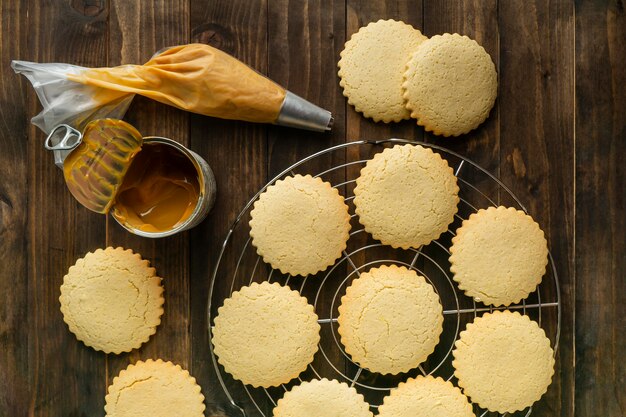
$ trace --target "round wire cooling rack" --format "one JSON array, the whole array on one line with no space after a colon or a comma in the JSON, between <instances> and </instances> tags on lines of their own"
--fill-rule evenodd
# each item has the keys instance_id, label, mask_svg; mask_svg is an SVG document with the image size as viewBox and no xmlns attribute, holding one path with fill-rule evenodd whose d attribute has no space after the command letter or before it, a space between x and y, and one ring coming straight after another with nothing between
<instances>
[{"instance_id":1,"label":"round wire cooling rack","mask_svg":"<svg viewBox=\"0 0 626 417\"><path fill-rule=\"evenodd\" d=\"M499 180L477 164L462 156L437 145L401 139L388 139L379 141L356 141L332 147L305 158L286 169L267 184L248 202L236 219L225 238L211 279L208 304L209 339L217 310L233 292L251 283L266 280L279 282L299 291L315 307L321 328L321 340L314 361L300 377L288 384L269 389L249 387L234 379L219 365L210 343L210 353L217 377L229 402L228 406L239 416L270 416L277 401L294 385L306 380L325 377L345 382L362 393L374 411L393 387L408 378L420 375L433 375L454 381L452 362L452 350L460 332L478 315L495 310L515 310L537 321L549 338L556 354L560 334L561 308L558 277L551 254L542 282L534 293L520 303L506 307L490 307L479 304L459 290L450 273L448 260L450 241L463 219L479 209L491 206L505 205L527 211L514 194ZM412 269L427 279L438 295L443 308L444 328L437 348L424 363L410 372L397 375L380 375L359 367L344 350L337 332L337 309L348 285L363 271L382 264L396 264ZM448 230L429 245L416 249L394 249L372 239L363 229L354 215L353 190L360 170L373 155L395 144L418 144L439 153L454 170L460 190L459 210ZM251 244L248 224L253 204L266 188L284 177L296 174L308 174L321 177L340 190L352 214L352 229L347 247L342 256L332 267L313 276L301 277L287 276L265 264ZM475 414L480 417L502 416L529 417L533 407L514 414L491 413L474 405ZM319 173L319 166L325 164L333 166ZM343 161L336 164L328 161Z\"/></svg>"}]
</instances>

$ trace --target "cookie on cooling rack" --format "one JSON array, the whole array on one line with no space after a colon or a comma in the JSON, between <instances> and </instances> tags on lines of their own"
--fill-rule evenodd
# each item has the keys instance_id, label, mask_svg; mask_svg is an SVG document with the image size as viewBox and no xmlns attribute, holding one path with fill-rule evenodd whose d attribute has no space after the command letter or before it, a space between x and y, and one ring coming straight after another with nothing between
<instances>
[{"instance_id":1,"label":"cookie on cooling rack","mask_svg":"<svg viewBox=\"0 0 626 417\"><path fill-rule=\"evenodd\" d=\"M476 404L493 412L510 413L525 409L541 398L550 384L554 371L554 353L550 345L550 341L537 323L516 312L504 311L496 311L484 315L468 325L466 330L462 332L455 344L453 365L459 385L467 396Z\"/></svg>"},{"instance_id":2,"label":"cookie on cooling rack","mask_svg":"<svg viewBox=\"0 0 626 417\"><path fill-rule=\"evenodd\" d=\"M364 401L364 397L345 383L341 383L335 380L321 379L303 383L286 392L283 398L279 400L273 411L274 417L358 417L373 417L368 404Z\"/></svg>"},{"instance_id":3,"label":"cookie on cooling rack","mask_svg":"<svg viewBox=\"0 0 626 417\"><path fill-rule=\"evenodd\" d=\"M348 103L354 106L355 110L376 121L395 122L405 119L409 119L410 113L405 107L402 89L403 75L408 60L419 45L427 39L420 31L403 22L391 20L379 20L361 28L346 44L338 64L339 69L340 85L343 89L343 93L348 99Z\"/></svg>"},{"instance_id":4,"label":"cookie on cooling rack","mask_svg":"<svg viewBox=\"0 0 626 417\"><path fill-rule=\"evenodd\" d=\"M465 294L488 305L500 306L518 302L535 290L545 273L548 260L547 242L543 232L535 221L523 211L500 206L480 210L463 222L452 241L450 261L453 277Z\"/></svg>"},{"instance_id":5,"label":"cookie on cooling rack","mask_svg":"<svg viewBox=\"0 0 626 417\"><path fill-rule=\"evenodd\" d=\"M443 329L443 315L438 296L424 277L418 275L415 271L393 265L389 266L385 265L365 272L348 287L339 307L338 330L347 353L361 366L371 371L386 374L395 374L408 371L423 362L434 350L439 341L439 337Z\"/></svg>"},{"instance_id":6,"label":"cookie on cooling rack","mask_svg":"<svg viewBox=\"0 0 626 417\"><path fill-rule=\"evenodd\" d=\"M442 35L436 35L420 44L408 62L402 85L406 106L411 112L411 117L416 118L418 124L438 135L451 136L458 136L477 128L488 116L497 96L497 75L494 63L485 49L476 42L466 36L446 33Z\"/></svg>"},{"instance_id":7,"label":"cookie on cooling rack","mask_svg":"<svg viewBox=\"0 0 626 417\"><path fill-rule=\"evenodd\" d=\"M108 389L108 393L105 398L105 409L106 417L168 417L176 415L190 417L203 417L205 408L203 395L199 386L189 372L170 362L159 360L139 361L120 372Z\"/></svg>"},{"instance_id":8,"label":"cookie on cooling rack","mask_svg":"<svg viewBox=\"0 0 626 417\"><path fill-rule=\"evenodd\" d=\"M299 293L277 283L264 282L260 284L254 283L233 293L218 310L218 314L214 321L212 344L219 362L229 374L246 384L258 387L269 387L287 383L304 371L313 358L318 349L320 327L313 307Z\"/></svg>"},{"instance_id":9,"label":"cookie on cooling rack","mask_svg":"<svg viewBox=\"0 0 626 417\"><path fill-rule=\"evenodd\" d=\"M475 417L471 404L461 390L448 381L430 376L418 376L400 384L396 389L391 390L390 394L384 398L383 403L379 408L379 417Z\"/></svg>"},{"instance_id":10,"label":"cookie on cooling rack","mask_svg":"<svg viewBox=\"0 0 626 417\"><path fill-rule=\"evenodd\" d=\"M457 180L448 163L430 149L419 145L397 145L377 154L367 162L356 181L354 204L360 222L374 238L395 248L418 248L438 238L454 219L459 201Z\"/></svg>"},{"instance_id":11,"label":"cookie on cooling rack","mask_svg":"<svg viewBox=\"0 0 626 417\"><path fill-rule=\"evenodd\" d=\"M149 266L149 262L130 250L110 247L87 253L84 258L78 259L65 276L60 289L61 294L59 299L64 320L73 334L87 346L108 353L128 352L141 346L155 333L163 312L163 289L160 278L156 276L155 269Z\"/></svg>"},{"instance_id":12,"label":"cookie on cooling rack","mask_svg":"<svg viewBox=\"0 0 626 417\"><path fill-rule=\"evenodd\" d=\"M349 237L350 219L348 208L339 192L328 183L319 178L309 176L296 175L278 181L266 189L257 200L251 213L250 228L250 235L259 255L275 269L287 274L304 276L322 271L333 264L340 257Z\"/></svg>"}]
</instances>

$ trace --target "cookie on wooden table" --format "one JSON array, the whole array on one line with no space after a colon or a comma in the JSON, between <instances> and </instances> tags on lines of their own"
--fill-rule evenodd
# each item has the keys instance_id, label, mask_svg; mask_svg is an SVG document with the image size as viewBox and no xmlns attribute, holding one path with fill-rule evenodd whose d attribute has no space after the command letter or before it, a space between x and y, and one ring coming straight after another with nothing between
<instances>
[{"instance_id":1,"label":"cookie on wooden table","mask_svg":"<svg viewBox=\"0 0 626 417\"><path fill-rule=\"evenodd\" d=\"M497 75L494 63L486 50L475 41L466 36L447 34L437 35L420 44L408 62L402 86L406 107L418 124L438 135L451 136L458 136L477 128L488 116L497 96Z\"/></svg>"},{"instance_id":2,"label":"cookie on wooden table","mask_svg":"<svg viewBox=\"0 0 626 417\"><path fill-rule=\"evenodd\" d=\"M354 202L359 221L374 238L395 248L418 248L436 239L447 230L448 225L453 222L459 200L457 180L448 163L430 149L417 145L397 145L377 154L367 162L356 181Z\"/></svg>"},{"instance_id":3,"label":"cookie on wooden table","mask_svg":"<svg viewBox=\"0 0 626 417\"><path fill-rule=\"evenodd\" d=\"M219 362L229 374L246 384L259 387L277 386L288 382L304 371L313 358L318 349L320 327L313 307L299 293L277 283L264 282L260 284L255 283L234 292L218 310L213 329L213 338L214 350Z\"/></svg>"},{"instance_id":4,"label":"cookie on wooden table","mask_svg":"<svg viewBox=\"0 0 626 417\"><path fill-rule=\"evenodd\" d=\"M390 394L384 398L383 403L379 408L378 417L475 417L472 407L467 398L461 391L450 382L431 376L418 376L400 384L396 389L391 390Z\"/></svg>"},{"instance_id":5,"label":"cookie on wooden table","mask_svg":"<svg viewBox=\"0 0 626 417\"><path fill-rule=\"evenodd\" d=\"M110 247L87 253L84 258L78 259L65 276L60 289L61 294L59 299L64 320L73 334L87 346L108 353L128 352L141 346L155 333L163 312L163 288L154 268L150 267L149 262L130 250Z\"/></svg>"},{"instance_id":6,"label":"cookie on wooden table","mask_svg":"<svg viewBox=\"0 0 626 417\"><path fill-rule=\"evenodd\" d=\"M450 261L454 279L469 297L489 305L500 306L518 302L535 290L545 273L548 260L547 242L543 232L535 221L523 211L501 206L479 210L463 222L452 241Z\"/></svg>"},{"instance_id":7,"label":"cookie on wooden table","mask_svg":"<svg viewBox=\"0 0 626 417\"><path fill-rule=\"evenodd\" d=\"M273 411L273 417L369 417L373 417L368 404L364 401L364 397L345 383L341 383L335 380L321 379L303 383L294 387L279 400Z\"/></svg>"},{"instance_id":8,"label":"cookie on wooden table","mask_svg":"<svg viewBox=\"0 0 626 417\"><path fill-rule=\"evenodd\" d=\"M108 389L108 393L105 398L105 407L106 417L169 417L174 416L197 417L203 417L205 408L204 397L201 392L201 388L193 377L185 370L171 362L165 362L160 359L156 360L139 361L135 364L129 366L113 379L113 383Z\"/></svg>"},{"instance_id":9,"label":"cookie on wooden table","mask_svg":"<svg viewBox=\"0 0 626 417\"><path fill-rule=\"evenodd\" d=\"M389 266L385 265L365 272L348 287L339 307L338 330L347 353L361 366L371 371L386 374L395 374L415 368L421 363L434 351L443 328L443 315L438 296L424 277L418 275L415 271L393 265Z\"/></svg>"},{"instance_id":10,"label":"cookie on wooden table","mask_svg":"<svg viewBox=\"0 0 626 417\"><path fill-rule=\"evenodd\" d=\"M408 60L419 45L427 39L420 31L403 22L391 20L379 20L361 28L346 44L338 64L339 69L340 85L343 89L343 93L348 99L348 103L354 106L355 110L376 121L395 122L405 119L409 119L410 113L405 107L402 89L403 76Z\"/></svg>"},{"instance_id":11,"label":"cookie on wooden table","mask_svg":"<svg viewBox=\"0 0 626 417\"><path fill-rule=\"evenodd\" d=\"M296 175L278 181L266 189L254 204L250 222L250 235L259 255L274 268L286 274L307 276L326 269L340 257L349 237L350 219L348 208L339 192L327 182L309 175Z\"/></svg>"},{"instance_id":12,"label":"cookie on wooden table","mask_svg":"<svg viewBox=\"0 0 626 417\"><path fill-rule=\"evenodd\" d=\"M550 384L554 371L554 353L550 345L550 341L537 323L516 312L504 311L496 311L484 315L468 325L466 330L462 332L455 344L453 364L458 383L465 393L474 403L493 412L510 413L525 409L541 398Z\"/></svg>"}]
</instances>

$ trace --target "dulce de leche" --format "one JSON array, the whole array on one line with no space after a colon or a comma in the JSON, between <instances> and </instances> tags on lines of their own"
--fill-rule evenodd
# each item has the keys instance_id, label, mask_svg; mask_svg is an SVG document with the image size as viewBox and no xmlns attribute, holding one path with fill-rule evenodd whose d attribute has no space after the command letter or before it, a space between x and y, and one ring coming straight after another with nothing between
<instances>
[{"instance_id":1,"label":"dulce de leche","mask_svg":"<svg viewBox=\"0 0 626 417\"><path fill-rule=\"evenodd\" d=\"M119 223L144 232L163 232L171 230L186 221L193 213L198 203L203 185L197 169L189 158L174 147L165 143L151 142L144 142L141 151L134 157L119 189L111 213Z\"/></svg>"}]
</instances>

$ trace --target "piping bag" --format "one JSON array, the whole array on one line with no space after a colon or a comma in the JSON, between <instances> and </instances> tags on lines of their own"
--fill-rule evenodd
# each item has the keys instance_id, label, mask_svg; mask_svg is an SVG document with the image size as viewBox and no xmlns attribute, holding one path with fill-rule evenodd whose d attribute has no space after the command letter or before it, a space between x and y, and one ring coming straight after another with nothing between
<instances>
[{"instance_id":1,"label":"piping bag","mask_svg":"<svg viewBox=\"0 0 626 417\"><path fill-rule=\"evenodd\" d=\"M205 44L189 44L169 48L155 56L143 65L125 65L109 68L87 68L68 64L54 63L44 64L13 60L11 68L27 77L32 84L43 107L42 112L33 118L32 122L46 133L50 133L58 125L67 124L81 131L91 120L105 118L122 119L135 93L168 105L199 114L226 119L275 124L316 131L330 130L333 121L331 113L286 90L225 52Z\"/></svg>"}]
</instances>

